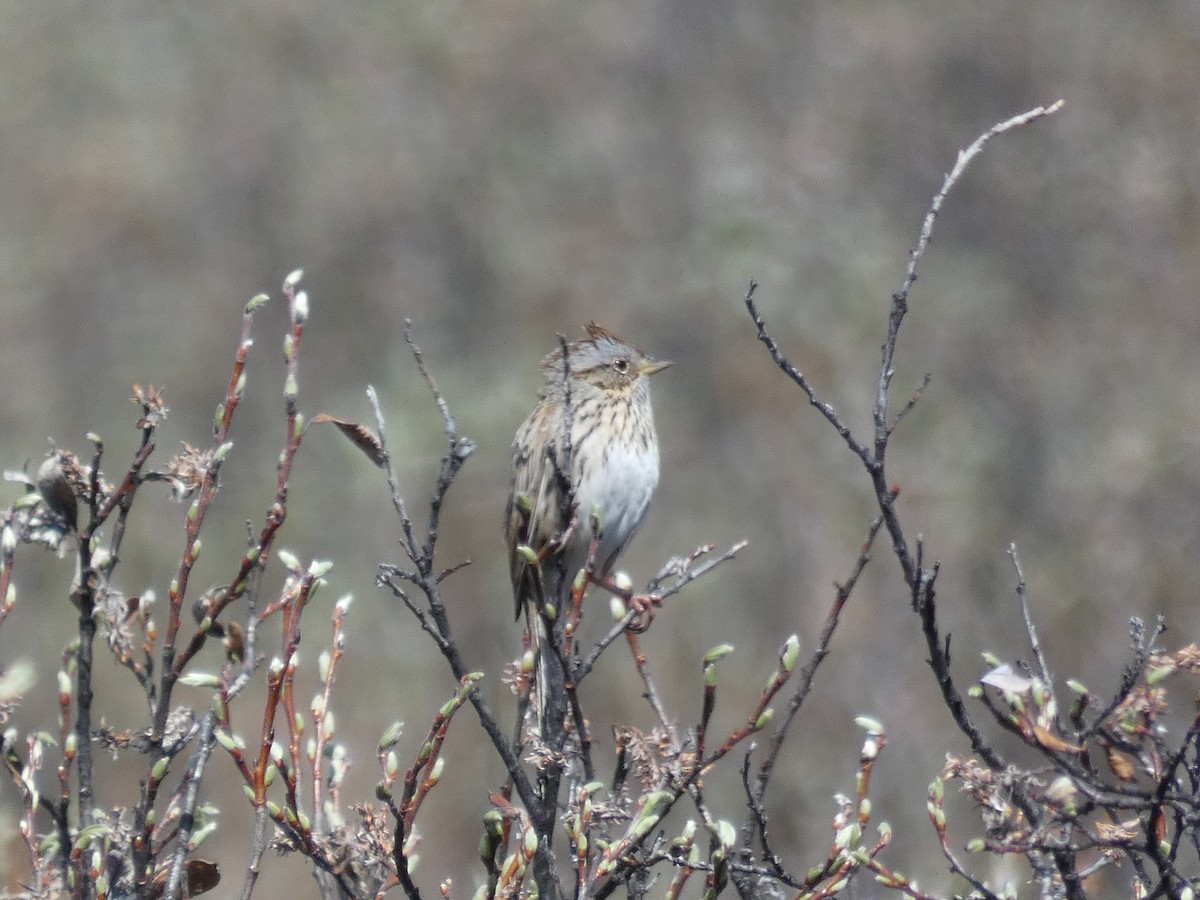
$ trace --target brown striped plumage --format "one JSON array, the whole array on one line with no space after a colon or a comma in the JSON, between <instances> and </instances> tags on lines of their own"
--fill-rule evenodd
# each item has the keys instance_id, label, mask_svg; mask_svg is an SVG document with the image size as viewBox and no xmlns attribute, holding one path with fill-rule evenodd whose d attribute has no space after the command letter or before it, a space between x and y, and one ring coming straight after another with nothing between
<instances>
[{"instance_id":1,"label":"brown striped plumage","mask_svg":"<svg viewBox=\"0 0 1200 900\"><path fill-rule=\"evenodd\" d=\"M587 325L588 339L568 344L568 366L572 414L571 441L571 475L577 506L577 528L562 550L566 578L549 599L560 602L578 570L585 565L592 537L591 522L593 509L599 513L603 535L596 557L596 573L601 579L610 573L614 563L643 520L659 479L658 446L650 402L649 377L670 364L655 361L596 323ZM540 363L544 378L539 403L517 432L513 443L513 481L506 512L506 533L517 616L534 595L536 576L517 547L524 544L539 552L564 528L561 520L562 494L550 449L560 465L563 454L565 391L561 347L547 355ZM555 563L549 559L543 566L543 578L548 581Z\"/></svg>"},{"instance_id":2,"label":"brown striped plumage","mask_svg":"<svg viewBox=\"0 0 1200 900\"><path fill-rule=\"evenodd\" d=\"M671 364L653 360L596 323L586 325L587 338L567 345L567 379L565 384L561 346L541 360L543 380L538 404L516 433L513 445L513 480L504 518L516 615L526 612L531 637L538 654L538 722L546 717L548 696L559 689L553 684L561 679L539 645L545 638L545 624L536 609L547 602L564 611L576 573L586 565L593 536L593 512L600 519L602 535L595 558L596 577L608 578L616 561L644 519L659 478L658 444L651 410L649 377ZM542 554L549 543L563 534L571 518L563 498L567 395L570 399L570 478L575 498L575 528L556 555L545 558L540 566L530 566L522 546Z\"/></svg>"}]
</instances>

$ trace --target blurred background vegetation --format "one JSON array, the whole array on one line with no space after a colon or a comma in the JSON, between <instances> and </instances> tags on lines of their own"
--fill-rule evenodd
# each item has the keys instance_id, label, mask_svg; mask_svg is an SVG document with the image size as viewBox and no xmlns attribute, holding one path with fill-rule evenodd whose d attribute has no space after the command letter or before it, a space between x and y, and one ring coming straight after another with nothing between
<instances>
[{"instance_id":1,"label":"blurred background vegetation","mask_svg":"<svg viewBox=\"0 0 1200 900\"><path fill-rule=\"evenodd\" d=\"M1168 646L1192 640L1200 554L1200 116L1200 7L1191 2L838 2L663 0L657 2L151 3L8 4L0 18L0 459L8 469L42 457L48 436L86 455L88 430L106 437L108 477L122 470L137 439L131 383L163 385L172 413L160 436L159 462L183 441L204 446L230 368L244 302L302 265L314 308L302 353L301 406L366 421L365 384L380 389L405 492L415 513L429 494L444 436L400 335L407 316L463 432L479 443L445 513L445 561L474 560L446 589L465 652L500 699L499 669L519 651L499 533L513 432L534 401L539 356L593 318L677 365L653 385L663 456L662 487L644 531L623 561L640 583L669 556L705 542L751 541L739 559L671 604L648 637L651 664L685 722L698 712L700 655L723 640L738 648L719 708L733 725L756 697L782 638L795 630L809 648L871 515L866 482L855 460L762 351L740 301L751 276L772 333L846 420L866 432L886 309L930 198L959 148L1000 118L1064 97L1062 113L993 143L949 200L914 292L895 385L899 399L929 370L934 382L892 446L902 517L943 563L940 598L962 678L980 672L979 650L1024 654L1006 545L1017 541L1055 672L1112 690L1131 615L1168 615ZM880 715L891 739L874 779L876 814L898 830L888 861L936 887L944 867L924 814L925 787L949 750L965 750L938 701L894 560L882 549L859 587L774 785L775 848L805 867L826 852L833 791L851 791L859 744L855 714ZM406 719L412 746L453 686L445 666L409 616L373 585L377 562L397 559L396 525L380 474L332 430L312 430L301 453L283 543L301 555L335 560L331 587L304 632L313 669L332 598L355 594L336 710L354 762L346 797L371 798L374 741L391 719ZM207 534L196 589L228 579L249 518L262 522L282 438L281 302L258 317L248 403L239 415L219 506L222 535ZM474 890L479 818L501 773L465 712L450 735L446 777L423 814L422 878ZM0 662L32 654L43 683L17 718L21 729L53 727L53 677L74 624L69 564L28 550L18 557L19 606L0 632ZM165 590L177 566L185 511L162 490L160 501L139 503L116 582L127 591ZM651 722L619 648L584 697L596 721ZM226 760L211 767L225 824L208 851L237 883L250 818ZM16 872L15 790L0 788L5 865ZM114 764L98 801L128 802L137 773ZM102 695L98 712L117 728L140 724L139 707ZM295 864L272 860L259 896L282 896ZM131 697L127 674L103 665L99 685ZM733 778L723 786L727 816L742 818ZM254 704L242 702L243 723L256 731Z\"/></svg>"}]
</instances>

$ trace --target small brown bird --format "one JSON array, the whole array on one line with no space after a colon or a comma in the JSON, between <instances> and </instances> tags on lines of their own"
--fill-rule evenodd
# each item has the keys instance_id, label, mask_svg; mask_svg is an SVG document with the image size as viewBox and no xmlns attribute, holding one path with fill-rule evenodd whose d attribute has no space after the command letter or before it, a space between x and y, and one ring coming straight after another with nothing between
<instances>
[{"instance_id":1,"label":"small brown bird","mask_svg":"<svg viewBox=\"0 0 1200 900\"><path fill-rule=\"evenodd\" d=\"M75 531L77 527L77 499L69 479L67 467L73 464L73 458L69 452L56 449L52 449L38 469L37 476L37 488L50 514L70 531Z\"/></svg>"},{"instance_id":2,"label":"small brown bird","mask_svg":"<svg viewBox=\"0 0 1200 900\"><path fill-rule=\"evenodd\" d=\"M595 557L595 576L604 580L643 521L659 480L659 453L651 406L649 378L672 364L654 360L600 325L589 323L586 339L568 344L565 376L561 346L541 360L543 379L539 403L518 430L513 443L513 478L505 516L507 541L516 615L526 610L534 642L543 637L538 604L553 603L558 611L564 611L576 573L587 564L595 514L601 525L601 537ZM564 481L568 476L573 490L575 525L555 557L547 558L541 566L531 565L521 547L527 547L541 555L554 539L563 539L572 514L564 501ZM568 392L571 417L569 425L570 473L562 471L566 451Z\"/></svg>"}]
</instances>

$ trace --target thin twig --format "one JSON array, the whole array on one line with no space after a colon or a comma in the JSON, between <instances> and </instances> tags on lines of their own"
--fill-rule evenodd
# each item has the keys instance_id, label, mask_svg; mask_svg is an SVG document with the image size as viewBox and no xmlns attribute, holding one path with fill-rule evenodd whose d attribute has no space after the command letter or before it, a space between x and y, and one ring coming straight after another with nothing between
<instances>
[{"instance_id":1,"label":"thin twig","mask_svg":"<svg viewBox=\"0 0 1200 900\"><path fill-rule=\"evenodd\" d=\"M442 505L454 479L462 464L475 448L473 441L458 436L455 423L445 399L425 364L422 354L413 337L411 321L405 320L405 337L420 373L434 399L443 420L444 431L451 449L443 461L435 491L430 503L430 509L423 551L423 557L428 566L432 567L438 534ZM428 575L429 571L422 571L422 575Z\"/></svg>"},{"instance_id":2,"label":"thin twig","mask_svg":"<svg viewBox=\"0 0 1200 900\"><path fill-rule=\"evenodd\" d=\"M900 488L888 483L885 463L889 440L895 428L920 397L928 381L923 382L892 422L888 418L888 402L900 329L907 313L909 292L916 279L918 265L932 238L934 223L948 193L989 140L999 134L1057 111L1063 105L1060 101L1048 107L1039 107L993 126L959 154L955 164L932 199L900 288L892 295L885 339L881 348L880 366L873 410L874 432L871 447L857 439L829 403L820 399L803 374L786 357L769 334L753 300L756 285L752 280L744 302L758 331L758 335L778 367L801 388L811 406L816 407L863 464L870 480L882 523L891 538L893 553L901 567L912 607L920 619L932 669L946 705L959 728L970 741L973 751L993 769L1002 770L1005 762L986 741L968 713L963 698L953 680L950 668L949 638L944 638L936 620L935 587L939 565L925 566L923 541L918 537L914 553L895 507ZM1054 863L1070 897L1079 893L1079 883L1065 853L1054 854ZM1033 824L1039 823L1041 816L1024 791L1016 789L1012 799ZM746 840L754 827L753 814L744 826L743 835Z\"/></svg>"},{"instance_id":3,"label":"thin twig","mask_svg":"<svg viewBox=\"0 0 1200 900\"><path fill-rule=\"evenodd\" d=\"M1007 553L1014 568L1018 580L1015 588L1031 649L1037 668L1039 676L1053 697L1053 682L1037 632L1036 625L1033 620L1028 601L1025 577L1015 543L1010 543Z\"/></svg>"},{"instance_id":4,"label":"thin twig","mask_svg":"<svg viewBox=\"0 0 1200 900\"><path fill-rule=\"evenodd\" d=\"M644 691L643 695L651 707L667 735L672 754L677 755L682 750L675 724L667 712L652 675L649 670L647 658L641 647L640 636L631 630L625 632L636 670L643 681Z\"/></svg>"},{"instance_id":5,"label":"thin twig","mask_svg":"<svg viewBox=\"0 0 1200 900\"><path fill-rule=\"evenodd\" d=\"M896 430L902 420L915 406L921 398L931 382L932 378L932 373L926 372L921 381L914 390L907 402L895 416L891 424L888 428L889 435Z\"/></svg>"},{"instance_id":6,"label":"thin twig","mask_svg":"<svg viewBox=\"0 0 1200 900\"><path fill-rule=\"evenodd\" d=\"M955 165L945 177L941 187L934 197L924 221L916 246L910 254L910 261L898 295L906 297L917 277L916 267L932 239L934 223L947 195L971 162L991 139L1003 133L1059 111L1064 105L1064 100L1060 99L1047 106L1039 106L994 125L958 154Z\"/></svg>"},{"instance_id":7,"label":"thin twig","mask_svg":"<svg viewBox=\"0 0 1200 900\"><path fill-rule=\"evenodd\" d=\"M810 691L818 668L828 654L831 642L840 620L840 616L870 558L871 549L882 524L882 516L877 516L870 524L859 554L846 580L841 584L835 585L835 595L825 619L817 646L800 672L796 685L788 701L786 712L775 727L767 747L766 755L759 765L753 791L747 793L751 813L742 826L741 841L743 847L749 847L756 821L759 825L760 842L767 853L765 823L756 811L761 809L774 768L792 722Z\"/></svg>"},{"instance_id":8,"label":"thin twig","mask_svg":"<svg viewBox=\"0 0 1200 900\"><path fill-rule=\"evenodd\" d=\"M1078 740L1082 742L1096 733L1104 724L1109 717L1126 699L1134 689L1145 670L1151 656L1155 650L1157 639L1165 629L1165 623L1163 617L1159 615L1152 635L1147 636L1144 622L1138 617L1132 617L1129 622L1131 658L1122 671L1122 679L1109 703L1094 716L1090 724L1080 732Z\"/></svg>"},{"instance_id":9,"label":"thin twig","mask_svg":"<svg viewBox=\"0 0 1200 900\"><path fill-rule=\"evenodd\" d=\"M389 494L400 520L405 540L400 543L407 557L412 561L412 549L417 544L412 521L408 514L387 446L385 422L377 393L372 385L368 385L366 391L367 398L373 412L380 444L380 451L389 487Z\"/></svg>"},{"instance_id":10,"label":"thin twig","mask_svg":"<svg viewBox=\"0 0 1200 900\"><path fill-rule=\"evenodd\" d=\"M754 295L758 287L757 281L751 280L744 298L744 302L758 333L758 338L765 346L778 367L797 384L807 397L810 405L818 409L851 449L865 465L870 465L870 450L856 439L849 428L842 420L831 404L819 398L804 374L789 361L771 335L767 332L764 318L760 315L754 300Z\"/></svg>"},{"instance_id":11,"label":"thin twig","mask_svg":"<svg viewBox=\"0 0 1200 900\"><path fill-rule=\"evenodd\" d=\"M182 883L185 862L189 843L194 825L194 814L199 802L201 785L205 768L215 745L213 731L215 716L206 716L202 722L197 751L189 763L187 773L184 780L184 796L176 845L171 858L168 885Z\"/></svg>"},{"instance_id":12,"label":"thin twig","mask_svg":"<svg viewBox=\"0 0 1200 900\"><path fill-rule=\"evenodd\" d=\"M416 612L411 602L395 582L397 577L410 581L424 593L428 606L418 617L428 632L435 637L439 649L457 679L461 680L471 672L461 656L440 592L440 576L434 572L437 517L446 493L475 447L472 441L458 435L446 401L425 367L423 357L418 357L418 365L439 409L443 413L448 449L443 459L430 509L430 525L425 542L418 541L415 528L401 496L388 448L387 431L376 392L369 388L367 394L374 413L393 505L399 515L403 534L402 549L416 568L416 572L405 572L393 566L382 566L379 583L388 587ZM539 809L539 797L523 766L513 743L508 740L478 686L471 686L468 697L480 722L501 759L526 810ZM536 863L544 877L551 869L548 853L539 849ZM410 339L410 347L419 354L416 344Z\"/></svg>"},{"instance_id":13,"label":"thin twig","mask_svg":"<svg viewBox=\"0 0 1200 900\"><path fill-rule=\"evenodd\" d=\"M690 565L699 555L711 551L713 545L706 545L686 558L673 560L666 566L648 583L645 594L653 597L660 602L679 592L683 587L708 573L718 566L734 558L737 553L749 544L744 540L736 543L718 557L706 560L702 564L695 566ZM586 655L577 661L573 669L573 676L577 682L585 678L608 647L626 632L638 616L638 611L632 607L591 647ZM661 585L672 577L674 579L665 589Z\"/></svg>"}]
</instances>

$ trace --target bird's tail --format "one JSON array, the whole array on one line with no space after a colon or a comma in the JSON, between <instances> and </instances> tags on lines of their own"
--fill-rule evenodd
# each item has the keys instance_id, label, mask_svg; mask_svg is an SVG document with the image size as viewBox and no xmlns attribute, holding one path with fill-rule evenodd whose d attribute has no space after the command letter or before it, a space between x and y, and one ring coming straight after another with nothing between
<instances>
[{"instance_id":1,"label":"bird's tail","mask_svg":"<svg viewBox=\"0 0 1200 900\"><path fill-rule=\"evenodd\" d=\"M550 741L552 733L563 728L567 707L566 682L561 656L556 650L550 630L544 618L530 605L529 614L533 650L535 655L535 698L538 729L543 742Z\"/></svg>"}]
</instances>

